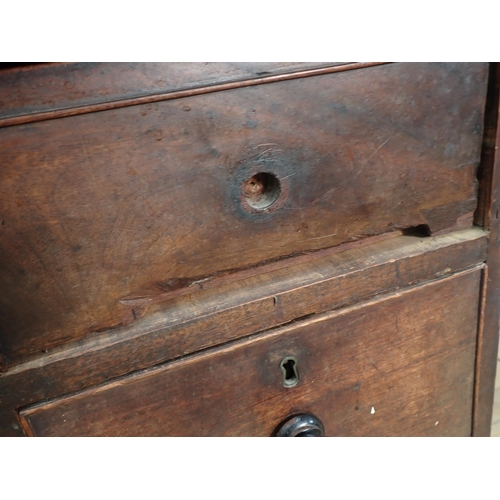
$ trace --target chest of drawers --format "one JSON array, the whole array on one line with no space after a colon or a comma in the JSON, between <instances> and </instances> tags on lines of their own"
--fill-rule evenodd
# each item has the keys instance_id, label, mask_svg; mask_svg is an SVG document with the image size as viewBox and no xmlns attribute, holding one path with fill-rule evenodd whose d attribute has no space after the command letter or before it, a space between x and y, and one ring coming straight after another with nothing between
<instances>
[{"instance_id":1,"label":"chest of drawers","mask_svg":"<svg viewBox=\"0 0 500 500\"><path fill-rule=\"evenodd\" d=\"M0 429L3 435L62 435L267 436L281 434L284 423L299 415L313 416L325 435L482 435L489 434L498 330L496 141L498 101L497 66L480 63L260 63L168 64L51 64L8 69L0 73L1 212L2 296Z\"/></svg>"}]
</instances>

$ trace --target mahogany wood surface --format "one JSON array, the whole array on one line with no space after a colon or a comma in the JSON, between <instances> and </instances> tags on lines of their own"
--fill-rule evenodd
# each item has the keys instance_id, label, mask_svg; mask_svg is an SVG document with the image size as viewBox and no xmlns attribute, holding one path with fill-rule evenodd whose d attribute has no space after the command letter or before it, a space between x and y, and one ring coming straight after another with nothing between
<instances>
[{"instance_id":1,"label":"mahogany wood surface","mask_svg":"<svg viewBox=\"0 0 500 500\"><path fill-rule=\"evenodd\" d=\"M14 114L0 117L0 127L4 127L114 109L141 104L149 104L167 100L237 88L318 75L352 70L384 64L385 63L327 63L308 64L300 63L281 63L285 67L279 70L280 63L205 63L203 65L189 64L191 71L182 71L183 63L169 63L157 76L164 82L161 77L174 78L165 88L155 89L151 82L144 88L135 89L131 94L119 88L116 95L106 96L106 92L97 99L93 96L94 86L101 89L122 76L130 77L130 71L140 73L146 69L130 64L128 68L124 65L117 67L109 74L105 71L97 71L82 87L86 90L78 89L75 96L71 94L68 101L67 91L61 87L68 85L82 84L78 79L79 69L76 64L61 69L63 78L56 78L55 88L49 89L54 80L30 68L12 83L16 86L20 80L31 80L31 84L24 88L26 95L21 100L33 98L37 105L33 108L13 110ZM45 105L46 96L52 90L53 97L60 97L62 102L57 105L49 99L49 106ZM235 67L227 72L232 76L221 74L221 69L229 64ZM44 87L42 92L31 95L33 87ZM10 73L0 73L0 77L9 80ZM213 66L207 68L207 74L203 75L203 67L208 64ZM270 71L262 71L262 66L267 64ZM75 80L71 78L71 71L76 71ZM148 72L156 63L148 63ZM129 83L125 86L129 89L135 88ZM258 66L253 73L252 66ZM130 80L138 77L136 73ZM36 82L40 78L44 83ZM68 77L73 81L67 82ZM7 88L11 82L7 81ZM289 70L283 73L284 68Z\"/></svg>"},{"instance_id":2,"label":"mahogany wood surface","mask_svg":"<svg viewBox=\"0 0 500 500\"><path fill-rule=\"evenodd\" d=\"M500 66L494 63L52 63L0 70L0 357L0 435L270 435L286 417L308 410L322 419L329 435L490 435L500 315L498 125ZM298 387L284 389L279 361L289 354L297 358L301 378Z\"/></svg>"},{"instance_id":3,"label":"mahogany wood surface","mask_svg":"<svg viewBox=\"0 0 500 500\"><path fill-rule=\"evenodd\" d=\"M50 63L33 66L19 67L0 72L0 125L2 119L112 102L232 82L278 75L330 66L341 66L346 64L339 63L255 62L181 63L150 63L138 62L100 63L82 62L80 63Z\"/></svg>"},{"instance_id":4,"label":"mahogany wood surface","mask_svg":"<svg viewBox=\"0 0 500 500\"><path fill-rule=\"evenodd\" d=\"M370 302L296 323L192 358L111 382L103 386L22 411L21 415L28 432L38 436L270 436L278 424L289 415L309 411L321 419L329 436L465 436L471 435L474 370L481 270L476 268L442 280L374 299ZM288 356L296 357L300 383L291 388L284 387L279 361Z\"/></svg>"},{"instance_id":5,"label":"mahogany wood surface","mask_svg":"<svg viewBox=\"0 0 500 500\"><path fill-rule=\"evenodd\" d=\"M383 293L445 277L479 264L485 261L487 234L478 228L433 237L399 236L362 246L358 243L343 252L323 251L304 257L287 260L288 266L205 290L164 303L153 304L151 313L129 325L48 352L17 365L0 375L0 435L18 435L22 433L16 414L16 408L77 391L140 370L172 360L307 316L351 305Z\"/></svg>"},{"instance_id":6,"label":"mahogany wood surface","mask_svg":"<svg viewBox=\"0 0 500 500\"><path fill-rule=\"evenodd\" d=\"M399 63L235 89L0 129L1 173L0 284L5 291L0 300L1 350L7 365L95 332L120 326L130 320L130 308L122 300L156 287L159 294L224 272L245 269L276 258L329 247L402 228L425 225L433 232L471 223L476 203L475 175L480 153L487 70L485 63L407 64ZM242 201L243 184L260 171L274 174L281 182L280 199L267 210L251 211Z\"/></svg>"}]
</instances>

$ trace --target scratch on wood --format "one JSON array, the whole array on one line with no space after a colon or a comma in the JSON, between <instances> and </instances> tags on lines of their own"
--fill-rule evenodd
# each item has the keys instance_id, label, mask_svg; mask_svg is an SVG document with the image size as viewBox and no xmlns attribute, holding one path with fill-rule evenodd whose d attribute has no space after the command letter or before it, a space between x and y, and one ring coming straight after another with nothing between
<instances>
[{"instance_id":1,"label":"scratch on wood","mask_svg":"<svg viewBox=\"0 0 500 500\"><path fill-rule=\"evenodd\" d=\"M391 138L393 134L391 134L369 157L365 163L359 168L357 172L353 177L345 179L345 180L335 187L325 192L320 198L325 198L331 195L336 191L342 187L348 180L352 181L352 180L356 179L369 163L375 156L388 142ZM317 199L312 202L316 203Z\"/></svg>"},{"instance_id":2,"label":"scratch on wood","mask_svg":"<svg viewBox=\"0 0 500 500\"><path fill-rule=\"evenodd\" d=\"M309 238L305 240L299 240L299 242L304 242L314 240L319 240L335 236L337 235L337 232L335 233L320 237L317 237Z\"/></svg>"},{"instance_id":3,"label":"scratch on wood","mask_svg":"<svg viewBox=\"0 0 500 500\"><path fill-rule=\"evenodd\" d=\"M356 179L363 170L375 156L388 142L392 136L392 133L370 156L363 166L361 166L357 173L354 175L353 179Z\"/></svg>"},{"instance_id":4,"label":"scratch on wood","mask_svg":"<svg viewBox=\"0 0 500 500\"><path fill-rule=\"evenodd\" d=\"M283 150L279 149L269 148L259 153L259 157L262 158L266 153L273 152L280 152Z\"/></svg>"}]
</instances>

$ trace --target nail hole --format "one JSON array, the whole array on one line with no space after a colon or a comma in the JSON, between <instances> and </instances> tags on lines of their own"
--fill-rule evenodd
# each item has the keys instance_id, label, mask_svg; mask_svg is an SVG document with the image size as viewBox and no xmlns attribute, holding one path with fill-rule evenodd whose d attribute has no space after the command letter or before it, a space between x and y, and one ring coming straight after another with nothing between
<instances>
[{"instance_id":1,"label":"nail hole","mask_svg":"<svg viewBox=\"0 0 500 500\"><path fill-rule=\"evenodd\" d=\"M277 177L273 174L265 172L261 172L256 174L246 181L243 184L242 190L248 204L254 209L261 210L268 208L278 199L281 191L281 186Z\"/></svg>"},{"instance_id":2,"label":"nail hole","mask_svg":"<svg viewBox=\"0 0 500 500\"><path fill-rule=\"evenodd\" d=\"M280 363L280 367L283 373L283 386L288 388L293 387L297 385L299 381L299 377L296 358L289 356L283 359Z\"/></svg>"}]
</instances>

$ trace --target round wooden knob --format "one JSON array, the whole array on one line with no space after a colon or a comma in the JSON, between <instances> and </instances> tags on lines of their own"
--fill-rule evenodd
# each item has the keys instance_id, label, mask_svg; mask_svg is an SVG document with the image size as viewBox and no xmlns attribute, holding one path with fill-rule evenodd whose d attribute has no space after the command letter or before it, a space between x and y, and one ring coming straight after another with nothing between
<instances>
[{"instance_id":1,"label":"round wooden knob","mask_svg":"<svg viewBox=\"0 0 500 500\"><path fill-rule=\"evenodd\" d=\"M279 428L276 434L277 437L324 437L324 427L321 421L315 416L311 414L301 414L290 418L283 423Z\"/></svg>"}]
</instances>

